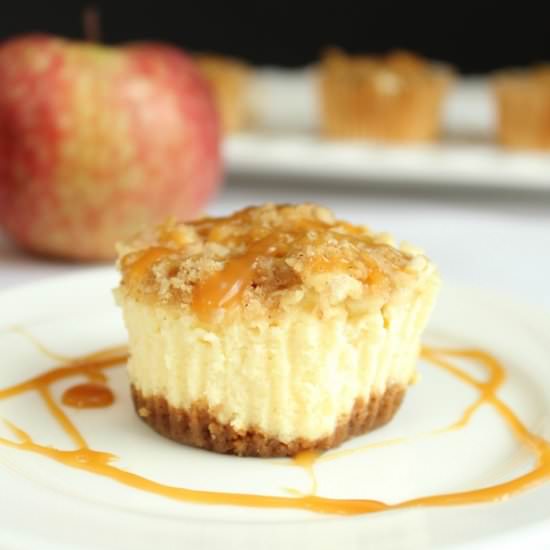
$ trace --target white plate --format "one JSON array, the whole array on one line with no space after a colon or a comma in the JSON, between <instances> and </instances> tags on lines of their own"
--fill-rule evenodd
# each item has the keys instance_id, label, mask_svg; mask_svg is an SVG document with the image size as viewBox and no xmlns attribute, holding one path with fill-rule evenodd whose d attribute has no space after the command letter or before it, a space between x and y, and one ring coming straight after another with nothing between
<instances>
[{"instance_id":1,"label":"white plate","mask_svg":"<svg viewBox=\"0 0 550 550\"><path fill-rule=\"evenodd\" d=\"M305 183L329 182L339 184L343 182L363 186L377 183L406 185L413 188L435 186L439 188L453 187L495 188L550 190L550 153L522 152L507 151L495 143L495 112L487 81L475 78L461 80L450 95L443 111L442 140L430 145L409 145L401 146L368 142L333 141L320 138L318 130L320 119L315 69L293 71L271 69L258 71L252 85L249 99L256 125L255 131L231 136L226 140L224 151L229 174L254 175L259 184L263 184L261 176L286 176L303 177ZM263 182L271 185L272 181L264 177Z\"/></svg>"},{"instance_id":2,"label":"white plate","mask_svg":"<svg viewBox=\"0 0 550 550\"><path fill-rule=\"evenodd\" d=\"M104 478L62 466L40 456L0 447L0 549L77 549L224 548L405 548L409 550L429 548L516 548L520 543L542 548L550 538L550 485L543 485L499 503L442 509L422 508L347 518L324 516L302 511L253 509L180 503L131 489ZM394 502L424 494L481 487L515 475L532 463L529 454L518 445L490 407L483 407L464 431L373 449L317 465L320 494L337 497L373 498ZM116 283L116 274L102 268L0 293L0 388L52 367L52 362L22 336L7 329L19 324L59 353L79 355L125 341L125 333L110 291ZM174 485L211 490L286 495L285 487L307 492L310 484L306 472L285 462L221 456L180 446L158 436L136 418L129 400L124 368L109 373L119 399L111 409L69 412L95 448L116 453L122 466L147 477ZM432 343L482 347L496 354L507 366L508 378L500 394L529 428L549 437L550 401L549 340L550 320L544 315L473 290L445 287L426 337ZM412 388L394 421L382 429L346 444L346 448L428 431L455 420L476 394L436 368L421 364L422 382ZM67 448L68 442L49 419L39 400L30 396L0 401L0 417L14 420L42 443ZM56 385L53 393L58 396L67 382ZM0 436L12 437L5 427L0 425Z\"/></svg>"}]
</instances>

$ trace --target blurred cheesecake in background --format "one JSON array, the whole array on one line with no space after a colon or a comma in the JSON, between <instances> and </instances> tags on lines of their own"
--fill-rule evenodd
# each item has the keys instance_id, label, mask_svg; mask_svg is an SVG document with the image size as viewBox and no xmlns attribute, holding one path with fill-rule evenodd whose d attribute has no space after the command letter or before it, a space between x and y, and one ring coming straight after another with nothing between
<instances>
[{"instance_id":1,"label":"blurred cheesecake in background","mask_svg":"<svg viewBox=\"0 0 550 550\"><path fill-rule=\"evenodd\" d=\"M335 219L331 211L311 204L295 205L269 205L248 208L226 218L207 218L187 224L167 223L121 245L118 264L123 278L116 293L129 335L130 358L128 367L136 413L156 431L179 442L218 452L252 456L291 456L308 449L327 449L388 422L395 414L409 385L414 382L421 334L425 326L440 284L436 268L421 252L409 246L397 247L391 237Z\"/></svg>"},{"instance_id":2,"label":"blurred cheesecake in background","mask_svg":"<svg viewBox=\"0 0 550 550\"><path fill-rule=\"evenodd\" d=\"M320 66L320 82L322 133L329 138L365 138L384 141L413 142L432 141L440 134L442 104L453 78L450 70L446 67L432 63L410 53L398 51L384 56L356 55L352 56L336 49L330 49L323 55Z\"/></svg>"},{"instance_id":3,"label":"blurred cheesecake in background","mask_svg":"<svg viewBox=\"0 0 550 550\"><path fill-rule=\"evenodd\" d=\"M252 72L250 68L242 61L227 57L211 54L195 55L195 60L212 87L216 103L220 116L224 135L235 133L246 128L250 122L251 115L248 103L248 91Z\"/></svg>"},{"instance_id":4,"label":"blurred cheesecake in background","mask_svg":"<svg viewBox=\"0 0 550 550\"><path fill-rule=\"evenodd\" d=\"M546 64L531 69L502 71L493 78L493 89L496 101L497 111L497 140L506 147L521 149L550 149L550 64Z\"/></svg>"}]
</instances>

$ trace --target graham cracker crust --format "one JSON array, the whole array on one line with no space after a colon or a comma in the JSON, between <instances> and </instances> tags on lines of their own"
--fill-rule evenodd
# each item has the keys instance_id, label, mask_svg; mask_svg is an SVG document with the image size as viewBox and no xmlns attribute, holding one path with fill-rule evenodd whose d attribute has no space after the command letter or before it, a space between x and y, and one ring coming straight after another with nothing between
<instances>
[{"instance_id":1,"label":"graham cracker crust","mask_svg":"<svg viewBox=\"0 0 550 550\"><path fill-rule=\"evenodd\" d=\"M367 403L362 399L357 399L349 416L342 420L331 435L317 440L296 439L288 443L269 437L251 428L245 432L239 432L229 425L220 423L208 410L205 405L194 405L188 410L172 407L163 396L145 397L135 386L131 388L135 409L141 419L160 434L177 442L219 453L259 457L278 457L293 456L305 450L326 450L337 446L345 440L380 427L390 421L400 406L405 393L405 386L395 384L388 387L382 395L372 396Z\"/></svg>"}]
</instances>

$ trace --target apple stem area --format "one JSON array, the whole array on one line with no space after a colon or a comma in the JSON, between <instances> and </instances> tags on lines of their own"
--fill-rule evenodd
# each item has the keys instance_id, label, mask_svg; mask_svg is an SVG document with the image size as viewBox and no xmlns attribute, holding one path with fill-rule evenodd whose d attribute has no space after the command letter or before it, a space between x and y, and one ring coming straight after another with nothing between
<instances>
[{"instance_id":1,"label":"apple stem area","mask_svg":"<svg viewBox=\"0 0 550 550\"><path fill-rule=\"evenodd\" d=\"M85 7L83 11L83 17L82 15L84 37L89 42L100 42L101 38L100 15L97 6L92 4Z\"/></svg>"}]
</instances>

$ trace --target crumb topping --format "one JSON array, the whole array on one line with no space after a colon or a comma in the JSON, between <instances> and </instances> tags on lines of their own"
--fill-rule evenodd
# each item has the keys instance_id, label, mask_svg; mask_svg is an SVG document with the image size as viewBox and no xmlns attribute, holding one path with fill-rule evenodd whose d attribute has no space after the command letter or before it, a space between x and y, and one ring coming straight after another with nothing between
<instances>
[{"instance_id":1,"label":"crumb topping","mask_svg":"<svg viewBox=\"0 0 550 550\"><path fill-rule=\"evenodd\" d=\"M189 223L177 223L171 220L119 246L119 268L122 274L121 289L137 299L155 299L163 303L193 308L199 316L206 320L239 304L251 311L273 308L289 301L302 299L309 291L332 303L350 298L357 299L373 294L384 296L393 290L398 278L421 270L427 260L411 247L396 248L388 235L372 233L367 227L336 220L330 210L312 204L292 205L267 204L259 207L250 207L224 218L205 218Z\"/></svg>"}]
</instances>

